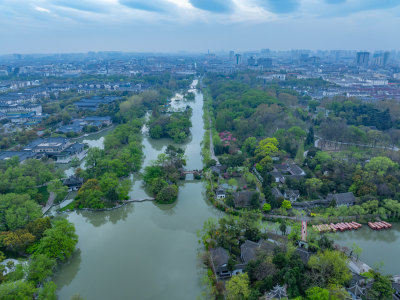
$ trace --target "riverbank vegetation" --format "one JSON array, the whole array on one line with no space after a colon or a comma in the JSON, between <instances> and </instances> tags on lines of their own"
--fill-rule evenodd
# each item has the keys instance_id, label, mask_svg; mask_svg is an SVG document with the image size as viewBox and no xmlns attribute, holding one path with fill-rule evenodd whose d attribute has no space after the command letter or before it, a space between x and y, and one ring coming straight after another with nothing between
<instances>
[{"instance_id":1,"label":"riverbank vegetation","mask_svg":"<svg viewBox=\"0 0 400 300\"><path fill-rule=\"evenodd\" d=\"M192 109L188 108L183 112L176 112L165 114L161 114L158 116L151 119L149 123L149 133L151 138L155 139L166 138L170 138L176 143L182 143L186 140L190 133L190 127L192 126L190 118L192 113Z\"/></svg>"},{"instance_id":2,"label":"riverbank vegetation","mask_svg":"<svg viewBox=\"0 0 400 300\"><path fill-rule=\"evenodd\" d=\"M51 219L48 217L41 217L40 206L32 201L29 207L20 206L15 214L11 213L9 208L2 217L0 237L0 299L38 299L42 300L57 299L56 292L56 286L53 281L49 281L57 265L73 255L78 239L75 233L74 225L65 219ZM6 196L0 196L0 204L3 208L6 204ZM21 198L23 197L14 195L13 197Z\"/></svg>"},{"instance_id":3,"label":"riverbank vegetation","mask_svg":"<svg viewBox=\"0 0 400 300\"><path fill-rule=\"evenodd\" d=\"M141 166L143 153L141 142L142 141L141 130L143 123L138 117L124 124L119 125L105 137L104 145L104 149L94 148L89 149L85 162L86 170L77 169L77 175L84 178L85 182L79 191L74 203L74 208L85 208L100 209L114 206L119 202L128 199L128 194L131 188L131 181L127 178L131 172L135 172L139 170ZM125 112L132 116L134 108L134 106Z\"/></svg>"},{"instance_id":4,"label":"riverbank vegetation","mask_svg":"<svg viewBox=\"0 0 400 300\"><path fill-rule=\"evenodd\" d=\"M160 154L157 159L149 166L145 167L143 177L146 187L155 198L158 203L165 204L173 203L176 199L178 194L178 181L186 176L182 172L182 167L186 164L183 149L169 145L165 151L165 153Z\"/></svg>"}]
</instances>

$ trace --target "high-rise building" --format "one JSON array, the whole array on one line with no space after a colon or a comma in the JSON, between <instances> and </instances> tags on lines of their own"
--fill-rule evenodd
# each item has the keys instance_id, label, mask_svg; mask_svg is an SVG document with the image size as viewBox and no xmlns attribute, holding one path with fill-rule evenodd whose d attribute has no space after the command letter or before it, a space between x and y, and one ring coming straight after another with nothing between
<instances>
[{"instance_id":1,"label":"high-rise building","mask_svg":"<svg viewBox=\"0 0 400 300\"><path fill-rule=\"evenodd\" d=\"M390 52L386 51L385 53L384 51L383 58L383 65L386 65L388 63L390 56Z\"/></svg>"},{"instance_id":2,"label":"high-rise building","mask_svg":"<svg viewBox=\"0 0 400 300\"><path fill-rule=\"evenodd\" d=\"M256 58L254 56L250 56L252 57L248 58L248 66L255 66L257 65Z\"/></svg>"},{"instance_id":3,"label":"high-rise building","mask_svg":"<svg viewBox=\"0 0 400 300\"><path fill-rule=\"evenodd\" d=\"M258 65L263 67L264 68L271 68L272 66L272 59L270 58L259 58L257 61Z\"/></svg>"},{"instance_id":4,"label":"high-rise building","mask_svg":"<svg viewBox=\"0 0 400 300\"><path fill-rule=\"evenodd\" d=\"M357 65L368 65L370 53L368 52L357 52L357 57L356 59Z\"/></svg>"},{"instance_id":5,"label":"high-rise building","mask_svg":"<svg viewBox=\"0 0 400 300\"><path fill-rule=\"evenodd\" d=\"M235 59L235 53L232 49L229 53L229 59L230 61L234 61Z\"/></svg>"},{"instance_id":6,"label":"high-rise building","mask_svg":"<svg viewBox=\"0 0 400 300\"><path fill-rule=\"evenodd\" d=\"M237 65L241 64L242 60L242 56L243 55L239 54L234 55L236 56L236 63Z\"/></svg>"}]
</instances>

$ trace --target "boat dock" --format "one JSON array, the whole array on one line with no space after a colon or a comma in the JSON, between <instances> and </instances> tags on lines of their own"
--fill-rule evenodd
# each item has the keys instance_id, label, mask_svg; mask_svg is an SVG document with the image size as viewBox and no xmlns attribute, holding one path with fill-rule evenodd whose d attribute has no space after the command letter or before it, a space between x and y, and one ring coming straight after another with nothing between
<instances>
[{"instance_id":1,"label":"boat dock","mask_svg":"<svg viewBox=\"0 0 400 300\"><path fill-rule=\"evenodd\" d=\"M368 225L371 229L376 230L389 229L393 226L391 224L384 221L379 221L381 222L368 222Z\"/></svg>"},{"instance_id":2,"label":"boat dock","mask_svg":"<svg viewBox=\"0 0 400 300\"><path fill-rule=\"evenodd\" d=\"M362 227L362 225L356 222L342 222L337 224L329 223L331 224L312 225L312 228L316 231L321 233L326 232L335 232L339 231L341 232L349 230L356 230ZM393 228L391 224L384 221L380 221L378 222L368 222L368 225L371 229L376 230L380 230Z\"/></svg>"},{"instance_id":3,"label":"boat dock","mask_svg":"<svg viewBox=\"0 0 400 300\"><path fill-rule=\"evenodd\" d=\"M314 225L312 226L314 230L315 230L322 233L323 232L334 232L338 231L342 232L348 230L356 230L362 227L362 225L356 222L343 222L335 224L332 223L328 224Z\"/></svg>"}]
</instances>

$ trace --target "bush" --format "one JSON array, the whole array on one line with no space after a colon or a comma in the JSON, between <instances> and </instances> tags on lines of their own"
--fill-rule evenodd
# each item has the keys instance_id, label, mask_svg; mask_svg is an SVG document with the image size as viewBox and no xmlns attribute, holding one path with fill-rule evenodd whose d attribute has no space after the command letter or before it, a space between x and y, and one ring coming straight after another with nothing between
<instances>
[{"instance_id":1,"label":"bush","mask_svg":"<svg viewBox=\"0 0 400 300\"><path fill-rule=\"evenodd\" d=\"M171 185L163 187L157 195L156 199L158 202L167 204L172 203L176 200L178 193L178 187L175 185Z\"/></svg>"}]
</instances>

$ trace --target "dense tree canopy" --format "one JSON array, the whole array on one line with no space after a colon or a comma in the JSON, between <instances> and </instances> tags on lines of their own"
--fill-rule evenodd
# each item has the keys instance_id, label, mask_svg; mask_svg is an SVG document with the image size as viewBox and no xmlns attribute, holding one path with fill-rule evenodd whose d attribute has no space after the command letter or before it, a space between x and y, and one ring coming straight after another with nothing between
<instances>
[{"instance_id":1,"label":"dense tree canopy","mask_svg":"<svg viewBox=\"0 0 400 300\"><path fill-rule=\"evenodd\" d=\"M63 261L71 256L73 252L78 241L78 237L75 233L75 226L64 219L54 221L53 227L45 231L42 239L41 239L36 251L37 254L43 254L50 258L57 259Z\"/></svg>"}]
</instances>

